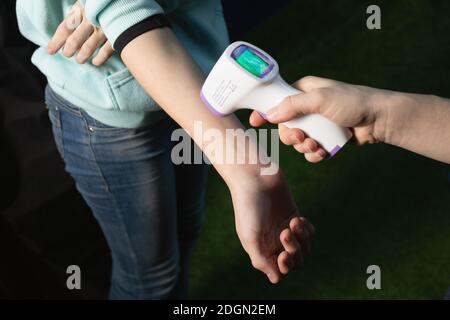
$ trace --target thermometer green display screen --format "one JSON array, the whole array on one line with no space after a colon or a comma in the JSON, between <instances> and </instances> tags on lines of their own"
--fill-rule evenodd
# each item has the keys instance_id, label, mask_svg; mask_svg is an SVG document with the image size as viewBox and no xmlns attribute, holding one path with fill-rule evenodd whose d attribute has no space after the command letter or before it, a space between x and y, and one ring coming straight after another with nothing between
<instances>
[{"instance_id":1,"label":"thermometer green display screen","mask_svg":"<svg viewBox=\"0 0 450 320\"><path fill-rule=\"evenodd\" d=\"M268 63L258 55L250 50L248 47L243 50L241 49L239 53L234 57L237 63L246 70L252 74L258 77L263 78L268 72L270 68L270 64Z\"/></svg>"}]
</instances>

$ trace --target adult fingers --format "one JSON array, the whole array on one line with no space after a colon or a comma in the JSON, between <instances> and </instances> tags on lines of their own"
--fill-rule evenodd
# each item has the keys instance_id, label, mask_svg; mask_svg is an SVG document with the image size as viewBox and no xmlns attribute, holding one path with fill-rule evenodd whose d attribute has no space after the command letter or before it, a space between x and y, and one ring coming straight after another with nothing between
<instances>
[{"instance_id":1,"label":"adult fingers","mask_svg":"<svg viewBox=\"0 0 450 320\"><path fill-rule=\"evenodd\" d=\"M319 89L314 91L306 93L300 93L296 95L290 96L286 98L277 106L270 110L267 114L267 118L271 123L275 123L277 124L281 123L298 118L307 114L316 113L321 113L321 109L328 101L324 89Z\"/></svg>"},{"instance_id":2,"label":"adult fingers","mask_svg":"<svg viewBox=\"0 0 450 320\"><path fill-rule=\"evenodd\" d=\"M305 158L308 162L313 163L318 163L326 159L327 152L324 149L320 148L315 152L311 153L307 153L305 154Z\"/></svg>"},{"instance_id":3,"label":"adult fingers","mask_svg":"<svg viewBox=\"0 0 450 320\"><path fill-rule=\"evenodd\" d=\"M305 133L299 129L295 128L289 128L284 125L280 124L279 126L279 130L280 140L286 145L294 145L303 143L306 137Z\"/></svg>"},{"instance_id":4,"label":"adult fingers","mask_svg":"<svg viewBox=\"0 0 450 320\"><path fill-rule=\"evenodd\" d=\"M250 116L250 117L249 121L251 125L255 127L259 127L267 123L267 120L264 119L261 115L261 114L255 111L254 110Z\"/></svg>"},{"instance_id":5,"label":"adult fingers","mask_svg":"<svg viewBox=\"0 0 450 320\"><path fill-rule=\"evenodd\" d=\"M294 83L293 86L300 90L304 92L308 92L312 91L316 89L326 88L331 86L335 84L336 81L329 79L312 76L307 76Z\"/></svg>"},{"instance_id":6,"label":"adult fingers","mask_svg":"<svg viewBox=\"0 0 450 320\"><path fill-rule=\"evenodd\" d=\"M319 150L319 144L314 140L310 138L306 138L302 143L294 145L294 147L298 152L306 154L309 153L313 153Z\"/></svg>"}]
</instances>

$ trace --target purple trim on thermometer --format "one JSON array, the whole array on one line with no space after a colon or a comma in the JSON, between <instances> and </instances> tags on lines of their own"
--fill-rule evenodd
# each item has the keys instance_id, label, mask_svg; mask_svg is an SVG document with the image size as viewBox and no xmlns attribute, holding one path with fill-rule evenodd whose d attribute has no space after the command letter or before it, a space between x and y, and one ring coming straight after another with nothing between
<instances>
[{"instance_id":1,"label":"purple trim on thermometer","mask_svg":"<svg viewBox=\"0 0 450 320\"><path fill-rule=\"evenodd\" d=\"M209 102L202 91L200 95L201 99L205 105L210 111L212 113L216 116L219 117L223 117L227 115L216 110Z\"/></svg>"},{"instance_id":2,"label":"purple trim on thermometer","mask_svg":"<svg viewBox=\"0 0 450 320\"><path fill-rule=\"evenodd\" d=\"M338 145L336 146L330 151L329 158L331 158L335 156L342 148L342 147Z\"/></svg>"},{"instance_id":3,"label":"purple trim on thermometer","mask_svg":"<svg viewBox=\"0 0 450 320\"><path fill-rule=\"evenodd\" d=\"M268 121L268 118L266 114L262 112L258 112L258 113L264 120Z\"/></svg>"},{"instance_id":4,"label":"purple trim on thermometer","mask_svg":"<svg viewBox=\"0 0 450 320\"><path fill-rule=\"evenodd\" d=\"M234 60L237 60L240 55L249 48L249 47L245 45L242 45L233 50L232 54L231 55Z\"/></svg>"},{"instance_id":5,"label":"purple trim on thermometer","mask_svg":"<svg viewBox=\"0 0 450 320\"><path fill-rule=\"evenodd\" d=\"M231 56L236 62L239 57L244 51L248 50L255 54L267 63L269 64L269 65L266 71L262 74L261 73L261 78L263 78L270 74L273 70L275 66L275 62L272 58L267 56L260 51L256 48L245 45L241 45L235 49L234 50L231 55Z\"/></svg>"}]
</instances>

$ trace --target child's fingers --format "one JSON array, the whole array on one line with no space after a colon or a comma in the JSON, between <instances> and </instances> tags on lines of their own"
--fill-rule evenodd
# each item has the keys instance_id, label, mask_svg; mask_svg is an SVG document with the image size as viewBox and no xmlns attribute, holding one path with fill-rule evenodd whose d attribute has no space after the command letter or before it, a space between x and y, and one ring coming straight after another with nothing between
<instances>
[{"instance_id":1,"label":"child's fingers","mask_svg":"<svg viewBox=\"0 0 450 320\"><path fill-rule=\"evenodd\" d=\"M312 225L304 218L297 217L292 219L289 226L291 230L300 244L302 250L303 256L309 254L311 247L311 243L313 236L314 231Z\"/></svg>"},{"instance_id":2,"label":"child's fingers","mask_svg":"<svg viewBox=\"0 0 450 320\"><path fill-rule=\"evenodd\" d=\"M87 21L84 21L72 34L66 41L64 45L63 52L64 56L69 58L75 55L92 35L94 31L94 27Z\"/></svg>"},{"instance_id":3,"label":"child's fingers","mask_svg":"<svg viewBox=\"0 0 450 320\"><path fill-rule=\"evenodd\" d=\"M275 256L271 258L267 258L263 256L258 253L254 254L250 254L252 262L253 267L258 270L259 270L264 273L272 284L277 284L281 279L281 274L279 268L278 269L277 257Z\"/></svg>"},{"instance_id":4,"label":"child's fingers","mask_svg":"<svg viewBox=\"0 0 450 320\"><path fill-rule=\"evenodd\" d=\"M277 260L280 271L283 275L286 275L295 268L295 263L292 258L287 251L284 251L280 253Z\"/></svg>"},{"instance_id":5,"label":"child's fingers","mask_svg":"<svg viewBox=\"0 0 450 320\"><path fill-rule=\"evenodd\" d=\"M301 230L303 222L302 221L300 218L301 217L296 217L290 220L289 227L294 235L300 243L301 237Z\"/></svg>"},{"instance_id":6,"label":"child's fingers","mask_svg":"<svg viewBox=\"0 0 450 320\"><path fill-rule=\"evenodd\" d=\"M302 223L302 225L306 227L308 230L309 234L311 238L315 236L316 231L315 228L306 218L302 217L300 219Z\"/></svg>"},{"instance_id":7,"label":"child's fingers","mask_svg":"<svg viewBox=\"0 0 450 320\"><path fill-rule=\"evenodd\" d=\"M304 256L308 255L310 253L311 249L311 241L308 229L305 227L301 228L300 229L298 235L300 244L302 248L302 252Z\"/></svg>"},{"instance_id":8,"label":"child's fingers","mask_svg":"<svg viewBox=\"0 0 450 320\"><path fill-rule=\"evenodd\" d=\"M49 54L54 54L60 50L62 48L66 41L69 37L75 30L76 29L69 28L66 22L64 20L58 27L54 35L47 46Z\"/></svg>"},{"instance_id":9,"label":"child's fingers","mask_svg":"<svg viewBox=\"0 0 450 320\"><path fill-rule=\"evenodd\" d=\"M97 66L101 66L102 65L114 54L114 50L109 42L106 42L102 47L96 56L93 60L93 64Z\"/></svg>"},{"instance_id":10,"label":"child's fingers","mask_svg":"<svg viewBox=\"0 0 450 320\"><path fill-rule=\"evenodd\" d=\"M78 1L73 7L70 13L58 27L54 35L50 41L47 47L49 54L54 54L60 50L64 45L69 37L76 31L79 26L83 23L84 19L83 13L83 9Z\"/></svg>"},{"instance_id":11,"label":"child's fingers","mask_svg":"<svg viewBox=\"0 0 450 320\"><path fill-rule=\"evenodd\" d=\"M287 228L281 232L280 236L280 240L282 244L285 251L287 251L292 258L295 263L297 263L301 261L302 253L301 251L302 249L299 243L290 228Z\"/></svg>"},{"instance_id":12,"label":"child's fingers","mask_svg":"<svg viewBox=\"0 0 450 320\"><path fill-rule=\"evenodd\" d=\"M81 64L84 64L88 59L94 55L98 48L100 48L107 40L102 31L97 31L92 34L92 35L82 46L77 56L77 62Z\"/></svg>"}]
</instances>

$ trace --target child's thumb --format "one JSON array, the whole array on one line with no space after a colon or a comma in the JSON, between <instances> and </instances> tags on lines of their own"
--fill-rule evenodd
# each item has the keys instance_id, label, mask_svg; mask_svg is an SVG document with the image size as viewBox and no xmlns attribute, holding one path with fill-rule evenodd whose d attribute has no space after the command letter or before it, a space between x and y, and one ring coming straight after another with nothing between
<instances>
[{"instance_id":1,"label":"child's thumb","mask_svg":"<svg viewBox=\"0 0 450 320\"><path fill-rule=\"evenodd\" d=\"M281 274L277 264L277 258L276 256L268 258L264 257L260 252L253 252L249 254L252 261L252 264L255 269L259 270L264 273L272 284L277 284L281 279Z\"/></svg>"}]
</instances>

